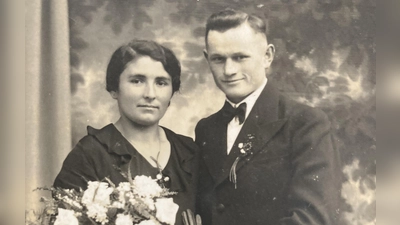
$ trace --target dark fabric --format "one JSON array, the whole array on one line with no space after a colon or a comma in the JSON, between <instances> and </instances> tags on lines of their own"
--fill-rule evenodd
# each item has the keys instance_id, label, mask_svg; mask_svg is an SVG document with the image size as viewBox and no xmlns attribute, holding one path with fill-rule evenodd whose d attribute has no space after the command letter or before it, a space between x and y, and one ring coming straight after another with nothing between
<instances>
[{"instance_id":1,"label":"dark fabric","mask_svg":"<svg viewBox=\"0 0 400 225\"><path fill-rule=\"evenodd\" d=\"M74 149L68 155L64 162L61 170L54 182L54 186L69 189L87 189L87 181L102 181L106 176L117 185L121 182L127 181L121 173L121 171L127 172L129 165L133 177L140 175L145 175L155 178L158 173L158 169L151 166L143 157L122 135L112 123L99 130L88 127L88 135L81 139ZM176 134L168 129L163 128L171 145L171 154L168 162L163 171L163 175L168 176L171 180L165 184L172 191L178 192L178 194L173 196L174 202L179 205L179 209L176 220L176 224L182 224L181 215L182 211L188 209L195 210L195 199L198 176L198 149L191 138Z\"/></svg>"},{"instance_id":2,"label":"dark fabric","mask_svg":"<svg viewBox=\"0 0 400 225\"><path fill-rule=\"evenodd\" d=\"M235 117L237 117L239 120L239 124L241 124L244 122L246 113L246 107L247 107L246 103L242 103L236 108L233 107L230 103L226 102L225 103L223 109L222 107L222 112L224 119L225 122L228 123Z\"/></svg>"},{"instance_id":3,"label":"dark fabric","mask_svg":"<svg viewBox=\"0 0 400 225\"><path fill-rule=\"evenodd\" d=\"M244 124L229 155L223 156L226 151L226 125L222 122L223 115L222 110L200 121L196 127L196 142L201 148L202 159L200 163L199 182L199 209L205 225L213 224L217 225L248 224L295 225L332 225L337 223L342 176L338 152L333 146L328 118L322 111L297 103L283 96L268 82ZM229 172L237 157L241 157L236 167L237 181L237 190L233 183L229 181ZM250 153L243 157L238 145L252 142Z\"/></svg>"}]
</instances>

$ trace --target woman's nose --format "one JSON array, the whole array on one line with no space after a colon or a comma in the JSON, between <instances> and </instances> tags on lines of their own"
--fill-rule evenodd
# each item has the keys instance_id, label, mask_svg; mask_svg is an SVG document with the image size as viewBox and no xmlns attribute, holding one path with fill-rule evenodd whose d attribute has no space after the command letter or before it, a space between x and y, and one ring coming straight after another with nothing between
<instances>
[{"instance_id":1,"label":"woman's nose","mask_svg":"<svg viewBox=\"0 0 400 225\"><path fill-rule=\"evenodd\" d=\"M154 86L155 85L147 84L145 89L144 96L145 98L150 99L155 99L155 90Z\"/></svg>"}]
</instances>

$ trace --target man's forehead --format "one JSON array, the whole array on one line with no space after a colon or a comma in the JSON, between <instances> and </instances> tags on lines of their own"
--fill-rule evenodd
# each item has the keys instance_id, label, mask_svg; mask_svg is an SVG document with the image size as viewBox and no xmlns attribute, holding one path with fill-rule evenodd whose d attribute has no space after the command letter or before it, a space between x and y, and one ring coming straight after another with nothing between
<instances>
[{"instance_id":1,"label":"man's forehead","mask_svg":"<svg viewBox=\"0 0 400 225\"><path fill-rule=\"evenodd\" d=\"M267 46L267 41L264 34L244 29L231 29L224 32L214 31L210 31L209 34L207 44L207 50L210 51L209 53L215 52L236 53L251 51L255 48L261 49Z\"/></svg>"},{"instance_id":2,"label":"man's forehead","mask_svg":"<svg viewBox=\"0 0 400 225\"><path fill-rule=\"evenodd\" d=\"M217 30L210 30L207 36L207 44L210 42L220 41L235 40L251 41L252 40L262 41L266 41L266 37L264 33L259 32L255 30L250 26L246 23L236 27L221 31Z\"/></svg>"}]
</instances>

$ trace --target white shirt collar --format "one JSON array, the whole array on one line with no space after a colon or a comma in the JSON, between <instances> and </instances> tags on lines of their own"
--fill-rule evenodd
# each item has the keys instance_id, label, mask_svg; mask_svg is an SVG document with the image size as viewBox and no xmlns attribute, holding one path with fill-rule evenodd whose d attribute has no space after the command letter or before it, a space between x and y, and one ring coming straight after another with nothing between
<instances>
[{"instance_id":1,"label":"white shirt collar","mask_svg":"<svg viewBox=\"0 0 400 225\"><path fill-rule=\"evenodd\" d=\"M242 103L246 103L246 113L245 118L247 118L247 117L251 111L256 101L260 95L267 83L268 79L266 78L262 85L258 88L252 93L243 100L240 102L236 104L227 99L225 100L228 102L232 105L232 107L236 108Z\"/></svg>"}]
</instances>

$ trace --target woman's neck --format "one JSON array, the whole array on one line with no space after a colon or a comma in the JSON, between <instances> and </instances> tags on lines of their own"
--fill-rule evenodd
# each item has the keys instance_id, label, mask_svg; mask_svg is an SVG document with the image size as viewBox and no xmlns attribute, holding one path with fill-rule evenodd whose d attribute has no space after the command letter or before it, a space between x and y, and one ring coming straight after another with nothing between
<instances>
[{"instance_id":1,"label":"woman's neck","mask_svg":"<svg viewBox=\"0 0 400 225\"><path fill-rule=\"evenodd\" d=\"M166 136L165 132L156 124L149 126L141 126L137 124L132 123L131 121L127 121L122 118L120 118L114 125L120 132L134 147L153 167L160 168L164 168L167 164L170 156L171 150L170 144Z\"/></svg>"},{"instance_id":2,"label":"woman's neck","mask_svg":"<svg viewBox=\"0 0 400 225\"><path fill-rule=\"evenodd\" d=\"M158 124L151 125L149 126L145 126L134 123L130 121L126 121L125 119L121 117L115 124L116 128L122 133L124 137L131 141L138 142L151 143L158 142L160 138L159 129L159 128Z\"/></svg>"}]
</instances>

